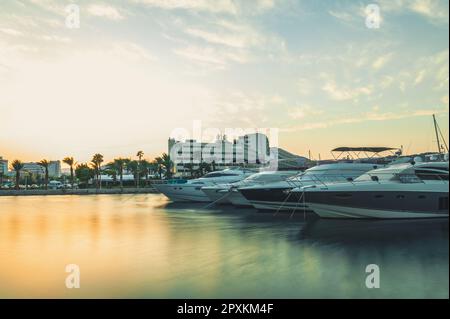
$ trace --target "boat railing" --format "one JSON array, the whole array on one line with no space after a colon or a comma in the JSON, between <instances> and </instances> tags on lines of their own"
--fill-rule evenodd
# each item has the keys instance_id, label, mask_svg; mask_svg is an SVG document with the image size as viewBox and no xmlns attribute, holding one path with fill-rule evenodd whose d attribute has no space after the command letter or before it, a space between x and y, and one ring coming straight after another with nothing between
<instances>
[{"instance_id":1,"label":"boat railing","mask_svg":"<svg viewBox=\"0 0 450 319\"><path fill-rule=\"evenodd\" d=\"M384 181L395 180L405 184L411 183L421 183L425 184L427 180L424 180L414 174L394 173L395 172L385 173L380 172L378 173L366 173L364 174L370 178L368 179L362 180L354 180L348 178L344 180L338 180L334 181L330 180L324 182L315 176L315 180L311 179L312 182L319 181L315 184L321 184L326 187L331 184L342 183L349 183L355 186L362 182L367 182L371 181L380 184ZM436 173L435 178L428 181L441 182L445 184L449 183L448 179L446 179ZM295 186L298 188L306 186L299 181L299 185ZM392 178L385 178L389 176Z\"/></svg>"},{"instance_id":2,"label":"boat railing","mask_svg":"<svg viewBox=\"0 0 450 319\"><path fill-rule=\"evenodd\" d=\"M320 184L326 187L328 184L333 183L347 182L354 183L354 181L352 177L347 176L343 174L328 174L324 175L320 174L319 175L315 174L308 174L308 179L300 179L302 178L294 179L290 179L285 181L294 188L301 187L312 184Z\"/></svg>"}]
</instances>

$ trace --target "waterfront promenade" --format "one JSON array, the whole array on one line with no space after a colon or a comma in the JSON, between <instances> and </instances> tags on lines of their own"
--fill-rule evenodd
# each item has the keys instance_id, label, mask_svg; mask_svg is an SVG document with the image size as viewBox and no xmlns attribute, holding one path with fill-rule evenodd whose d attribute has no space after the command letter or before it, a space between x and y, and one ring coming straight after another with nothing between
<instances>
[{"instance_id":1,"label":"waterfront promenade","mask_svg":"<svg viewBox=\"0 0 450 319\"><path fill-rule=\"evenodd\" d=\"M34 190L30 189L26 190L0 190L0 196L28 196L51 195L84 195L107 194L140 194L159 193L156 189L152 187L143 187L141 188L124 188L121 190L120 188L86 189L52 189L46 190L40 189Z\"/></svg>"}]
</instances>

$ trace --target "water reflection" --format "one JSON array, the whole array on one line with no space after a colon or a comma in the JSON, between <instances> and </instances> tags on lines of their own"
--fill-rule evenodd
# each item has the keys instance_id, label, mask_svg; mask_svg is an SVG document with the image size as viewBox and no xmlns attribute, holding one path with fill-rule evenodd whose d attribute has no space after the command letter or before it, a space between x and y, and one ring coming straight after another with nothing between
<instances>
[{"instance_id":1,"label":"water reflection","mask_svg":"<svg viewBox=\"0 0 450 319\"><path fill-rule=\"evenodd\" d=\"M323 220L298 212L291 219L289 214L260 214L251 209L236 209L232 207L214 207L206 210L205 204L171 204L161 195L102 195L92 196L0 197L0 297L132 297L145 298L166 297L191 298L212 297L263 298L267 297L290 298L418 298L429 297L448 298L448 220L381 221L347 221ZM77 290L65 289L65 264L77 263L81 269L81 288ZM370 290L365 287L365 266L371 263L379 264L381 272L381 289Z\"/></svg>"}]
</instances>

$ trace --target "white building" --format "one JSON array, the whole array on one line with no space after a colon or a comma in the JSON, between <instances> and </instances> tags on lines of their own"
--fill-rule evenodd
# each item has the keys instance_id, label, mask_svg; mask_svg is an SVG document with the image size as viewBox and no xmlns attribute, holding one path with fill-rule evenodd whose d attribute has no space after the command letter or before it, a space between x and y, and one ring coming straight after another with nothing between
<instances>
[{"instance_id":1,"label":"white building","mask_svg":"<svg viewBox=\"0 0 450 319\"><path fill-rule=\"evenodd\" d=\"M266 135L259 133L253 133L241 136L232 141L228 141L225 136L218 136L217 140L211 143L199 142L193 139L189 139L181 142L170 138L168 142L168 149L171 159L174 163L175 171L183 173L199 169L201 163L206 163L218 170L225 167L240 166L257 166L267 163L270 157L270 152L269 141Z\"/></svg>"},{"instance_id":2,"label":"white building","mask_svg":"<svg viewBox=\"0 0 450 319\"><path fill-rule=\"evenodd\" d=\"M4 159L0 156L0 174L7 175L8 171L8 160Z\"/></svg>"},{"instance_id":3,"label":"white building","mask_svg":"<svg viewBox=\"0 0 450 319\"><path fill-rule=\"evenodd\" d=\"M23 167L22 171L30 173L34 175L44 176L45 174L45 169L37 163L33 162L28 162L30 163L24 163L24 167ZM49 164L48 169L49 177L60 177L61 175L61 165L60 161L50 161Z\"/></svg>"}]
</instances>

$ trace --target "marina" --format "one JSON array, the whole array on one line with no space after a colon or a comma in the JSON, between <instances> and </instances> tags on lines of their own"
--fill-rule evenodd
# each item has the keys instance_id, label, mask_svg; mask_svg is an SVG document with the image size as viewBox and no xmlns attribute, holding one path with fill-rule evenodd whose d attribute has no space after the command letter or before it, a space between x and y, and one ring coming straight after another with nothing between
<instances>
[{"instance_id":1,"label":"marina","mask_svg":"<svg viewBox=\"0 0 450 319\"><path fill-rule=\"evenodd\" d=\"M162 313L164 318L196 315L209 318L250 314L268 318L300 316L308 309L353 312L353 299L362 299L364 309L384 311L374 299L449 299L449 0L310 1L306 0L14 0L0 3L0 299L114 299L99 302L103 317L108 309L121 317L140 310L151 315ZM417 311L414 307L400 305L403 316ZM438 309L425 300L426 313ZM12 303L14 311L33 308Z\"/></svg>"}]
</instances>

